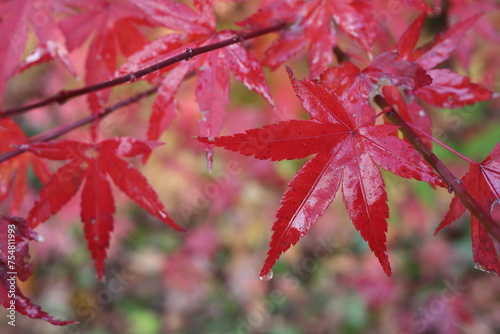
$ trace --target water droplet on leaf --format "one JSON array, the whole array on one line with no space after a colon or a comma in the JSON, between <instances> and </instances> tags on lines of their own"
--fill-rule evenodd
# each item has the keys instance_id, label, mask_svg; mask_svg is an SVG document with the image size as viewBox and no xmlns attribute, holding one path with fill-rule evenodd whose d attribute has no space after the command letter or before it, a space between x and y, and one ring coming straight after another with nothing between
<instances>
[{"instance_id":1,"label":"water droplet on leaf","mask_svg":"<svg viewBox=\"0 0 500 334\"><path fill-rule=\"evenodd\" d=\"M273 277L273 272L271 269L267 274L259 277L260 280L263 281L268 281L272 279Z\"/></svg>"},{"instance_id":2,"label":"water droplet on leaf","mask_svg":"<svg viewBox=\"0 0 500 334\"><path fill-rule=\"evenodd\" d=\"M478 264L476 263L474 267L474 268L487 273L490 273L491 271L486 269L486 267L482 266L484 265Z\"/></svg>"}]
</instances>

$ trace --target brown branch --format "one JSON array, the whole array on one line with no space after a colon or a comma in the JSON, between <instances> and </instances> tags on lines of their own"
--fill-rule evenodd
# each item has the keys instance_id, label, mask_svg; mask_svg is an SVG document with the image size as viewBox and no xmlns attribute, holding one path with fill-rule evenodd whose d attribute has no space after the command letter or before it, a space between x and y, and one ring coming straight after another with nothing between
<instances>
[{"instance_id":1,"label":"brown branch","mask_svg":"<svg viewBox=\"0 0 500 334\"><path fill-rule=\"evenodd\" d=\"M82 126L91 123L97 119L101 119L118 109L137 102L143 98L153 94L160 88L156 86L125 100L121 101L106 108L100 113L91 115L74 122L46 132L35 136L31 137L28 144L21 145L16 149L12 151L0 154L0 163L17 156L25 152L29 144L40 142L45 142L56 138Z\"/></svg>"},{"instance_id":2,"label":"brown branch","mask_svg":"<svg viewBox=\"0 0 500 334\"><path fill-rule=\"evenodd\" d=\"M401 131L408 140L412 143L415 148L434 169L441 177L450 190L452 190L461 201L464 206L475 216L486 230L498 241L500 241L500 228L499 224L495 222L489 213L485 211L466 189L462 184L462 181L453 174L445 165L418 136L404 119L399 114L395 109L389 107L386 101L381 96L377 96L375 100L380 107L385 108L391 108L385 114L392 123L399 126Z\"/></svg>"},{"instance_id":3,"label":"brown branch","mask_svg":"<svg viewBox=\"0 0 500 334\"><path fill-rule=\"evenodd\" d=\"M53 103L63 104L67 101L76 97L122 84L133 81L144 76L184 60L188 60L198 55L205 53L250 39L272 32L283 29L287 24L281 23L272 26L245 33L237 33L234 37L211 44L195 48L187 48L186 51L137 71L106 81L72 90L62 90L56 94L44 100L23 106L0 111L0 118L12 116L18 114Z\"/></svg>"}]
</instances>

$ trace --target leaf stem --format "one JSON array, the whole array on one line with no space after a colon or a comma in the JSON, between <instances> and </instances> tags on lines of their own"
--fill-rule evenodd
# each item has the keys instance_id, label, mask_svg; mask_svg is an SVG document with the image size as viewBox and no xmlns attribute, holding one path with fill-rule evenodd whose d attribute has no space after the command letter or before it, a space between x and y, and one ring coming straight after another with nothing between
<instances>
[{"instance_id":1,"label":"leaf stem","mask_svg":"<svg viewBox=\"0 0 500 334\"><path fill-rule=\"evenodd\" d=\"M459 157L471 164L476 163L476 162L458 152L441 141L434 137L426 133L417 127L413 125L408 123L408 124L412 129L417 131L421 134L428 138L436 143L454 154Z\"/></svg>"},{"instance_id":2,"label":"leaf stem","mask_svg":"<svg viewBox=\"0 0 500 334\"><path fill-rule=\"evenodd\" d=\"M132 81L159 70L179 62L183 60L190 59L195 56L218 49L276 31L283 29L287 25L284 23L280 23L275 25L249 32L245 32L239 33L232 37L215 43L195 48L189 48L184 52L134 72L126 74L116 78L80 88L72 90L62 90L50 97L34 103L23 106L0 111L0 118L13 116L34 109L54 103L62 104L69 100L79 96L84 95Z\"/></svg>"},{"instance_id":3,"label":"leaf stem","mask_svg":"<svg viewBox=\"0 0 500 334\"><path fill-rule=\"evenodd\" d=\"M24 153L27 149L26 145L39 142L45 142L56 138L80 127L93 122L98 119L102 119L114 111L131 104L137 102L143 98L153 94L158 90L159 86L154 87L125 100L123 100L108 107L98 114L93 114L72 123L47 131L44 133L34 136L29 139L29 144L21 145L16 149L12 151L0 154L0 163Z\"/></svg>"},{"instance_id":4,"label":"leaf stem","mask_svg":"<svg viewBox=\"0 0 500 334\"><path fill-rule=\"evenodd\" d=\"M386 110L385 116L394 124L400 126L400 130L405 136L412 143L415 148L442 178L450 191L452 190L459 198L463 204L473 215L477 217L482 226L498 241L500 241L500 226L493 219L490 214L483 209L474 199L462 184L462 181L453 174L446 166L431 150L413 130L409 124L403 119L395 109L391 108L382 96L377 96L375 99L378 105Z\"/></svg>"}]
</instances>

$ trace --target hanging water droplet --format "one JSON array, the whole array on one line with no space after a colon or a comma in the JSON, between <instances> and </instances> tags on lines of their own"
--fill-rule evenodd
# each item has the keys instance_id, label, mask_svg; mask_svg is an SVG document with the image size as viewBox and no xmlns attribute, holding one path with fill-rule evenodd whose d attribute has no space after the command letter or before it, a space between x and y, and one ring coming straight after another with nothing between
<instances>
[{"instance_id":1,"label":"hanging water droplet","mask_svg":"<svg viewBox=\"0 0 500 334\"><path fill-rule=\"evenodd\" d=\"M273 272L271 269L267 274L259 277L260 280L263 281L268 281L272 279L273 277Z\"/></svg>"},{"instance_id":2,"label":"hanging water droplet","mask_svg":"<svg viewBox=\"0 0 500 334\"><path fill-rule=\"evenodd\" d=\"M129 79L129 83L130 81L132 83L136 81L137 79L135 75L131 74Z\"/></svg>"},{"instance_id":3,"label":"hanging water droplet","mask_svg":"<svg viewBox=\"0 0 500 334\"><path fill-rule=\"evenodd\" d=\"M190 60L192 58L193 50L192 48L187 48L185 52L189 55L188 56L185 60L186 61Z\"/></svg>"},{"instance_id":4,"label":"hanging water droplet","mask_svg":"<svg viewBox=\"0 0 500 334\"><path fill-rule=\"evenodd\" d=\"M488 273L492 272L491 271L486 269L486 267L482 266L484 265L478 264L476 263L474 267L475 269Z\"/></svg>"},{"instance_id":5,"label":"hanging water droplet","mask_svg":"<svg viewBox=\"0 0 500 334\"><path fill-rule=\"evenodd\" d=\"M36 241L39 242L44 242L45 238L41 235L37 234L35 238Z\"/></svg>"}]
</instances>

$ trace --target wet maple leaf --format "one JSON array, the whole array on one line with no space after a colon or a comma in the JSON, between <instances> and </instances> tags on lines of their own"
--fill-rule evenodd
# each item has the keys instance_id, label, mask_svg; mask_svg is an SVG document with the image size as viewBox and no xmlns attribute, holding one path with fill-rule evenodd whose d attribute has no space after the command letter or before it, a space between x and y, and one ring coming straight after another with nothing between
<instances>
[{"instance_id":1,"label":"wet maple leaf","mask_svg":"<svg viewBox=\"0 0 500 334\"><path fill-rule=\"evenodd\" d=\"M421 66L432 79L432 83L423 87L416 87L412 93L420 99L434 106L441 108L456 108L477 103L478 102L493 98L493 93L481 85L472 83L470 78L454 72L448 69L440 68L435 67L448 59L464 37L464 34L481 18L482 14L477 14L457 23L444 33L438 36L431 42L421 47L416 48L416 44L420 35L426 15L422 14L410 26L402 35L396 47L400 55L399 59L410 60L415 62Z\"/></svg>"},{"instance_id":2,"label":"wet maple leaf","mask_svg":"<svg viewBox=\"0 0 500 334\"><path fill-rule=\"evenodd\" d=\"M278 37L265 53L263 63L273 70L303 49L308 48L309 66L311 73L311 77L315 77L325 70L333 60L333 48L337 43L337 27L356 41L370 53L377 31L378 25L373 15L372 1L362 0L357 1L343 0L339 1L331 0L277 0L262 6L258 12L239 24L256 28L260 28L274 23L285 22L289 24L288 28L280 33Z\"/></svg>"},{"instance_id":3,"label":"wet maple leaf","mask_svg":"<svg viewBox=\"0 0 500 334\"><path fill-rule=\"evenodd\" d=\"M345 62L339 67L332 67L321 74L319 82L326 87L332 92L336 94L349 106L348 110L354 118L357 125L360 125L370 121L374 122L375 110L371 105L370 101L375 95L380 94L380 88L384 85L391 85L405 89L413 89L431 84L432 80L420 66L414 62L402 60L398 60L398 53L389 51L381 54L374 59L370 65L362 70L355 65L349 62Z\"/></svg>"},{"instance_id":4,"label":"wet maple leaf","mask_svg":"<svg viewBox=\"0 0 500 334\"><path fill-rule=\"evenodd\" d=\"M196 91L196 100L202 117L199 122L199 134L203 136L216 136L222 128L229 99L230 72L249 89L259 94L272 106L274 105L261 65L249 50L239 44L233 44L224 48L218 49L185 62L178 64L166 74L162 81L153 105L147 133L148 140L157 140L161 134L175 117L176 94L181 84L189 73L195 73L197 78ZM165 17L170 17L173 22L183 21L179 28L187 30L184 34L167 35L145 46L143 50L131 56L121 68L121 72L144 67L189 49L203 46L234 37L237 32L230 30L216 32L215 17L210 0L195 0L194 4L196 11L183 4L176 3L175 7L178 11L164 13ZM207 155L211 164L211 148L207 146ZM182 14L184 20L179 20Z\"/></svg>"},{"instance_id":5,"label":"wet maple leaf","mask_svg":"<svg viewBox=\"0 0 500 334\"><path fill-rule=\"evenodd\" d=\"M0 201L5 200L11 191L13 199L8 212L12 215L16 215L22 204L27 191L27 173L30 166L33 168L35 174L43 184L47 182L51 174L45 162L41 159L29 153L14 157L0 164ZM11 118L2 118L0 121L0 153L5 153L14 150L16 146L22 145L28 143L28 138L20 127Z\"/></svg>"},{"instance_id":6,"label":"wet maple leaf","mask_svg":"<svg viewBox=\"0 0 500 334\"><path fill-rule=\"evenodd\" d=\"M441 181L414 148L396 136L398 127L391 125L378 125L366 124L357 126L339 98L321 85L308 80L298 81L293 78L291 70L288 70L296 93L311 118L307 120L294 120L268 125L260 129L252 129L240 134L211 138L198 138L199 141L260 159L280 160L287 159L298 159L315 154L314 158L305 164L291 181L283 197L273 225L273 234L267 258L260 273L261 277L266 277L279 256L306 234L332 201L342 182L343 197L349 216L378 259L387 275L391 274L386 245L387 219L389 215L385 185L378 167L385 169L399 176L441 185Z\"/></svg>"},{"instance_id":7,"label":"wet maple leaf","mask_svg":"<svg viewBox=\"0 0 500 334\"><path fill-rule=\"evenodd\" d=\"M113 215L115 211L114 201L107 175L117 187L149 213L176 230L182 230L168 215L158 197L143 175L129 163L118 156L129 157L140 155L148 155L158 143L141 141L130 137L123 137L105 140L96 144L67 140L52 141L30 145L29 151L41 157L52 160L69 160L49 180L42 190L27 219L32 228L46 220L55 213L74 196L85 179L85 183L81 195L81 218L84 225L84 232L99 278L104 279L104 262L110 238L110 234L113 229Z\"/></svg>"},{"instance_id":8,"label":"wet maple leaf","mask_svg":"<svg viewBox=\"0 0 500 334\"><path fill-rule=\"evenodd\" d=\"M28 243L30 240L43 241L43 237L32 230L24 219L17 217L0 215L0 233L3 237L0 241L0 303L4 308L8 309L13 306L16 311L29 317L35 319L42 319L52 324L61 326L78 322L74 321L66 321L55 319L36 305L27 297L23 295L17 283L16 278L22 281L26 281L33 273L33 264L30 258Z\"/></svg>"},{"instance_id":9,"label":"wet maple leaf","mask_svg":"<svg viewBox=\"0 0 500 334\"><path fill-rule=\"evenodd\" d=\"M494 204L500 203L500 144L497 144L488 156L480 163L472 163L468 172L462 179L463 185L486 212L491 212ZM471 216L471 232L473 259L477 268L488 271L493 271L500 276L500 261L498 253L495 247L495 242L488 232L474 215ZM436 230L436 234L444 228L454 222L464 213L465 208L457 195L451 201L450 208L443 220Z\"/></svg>"}]
</instances>

